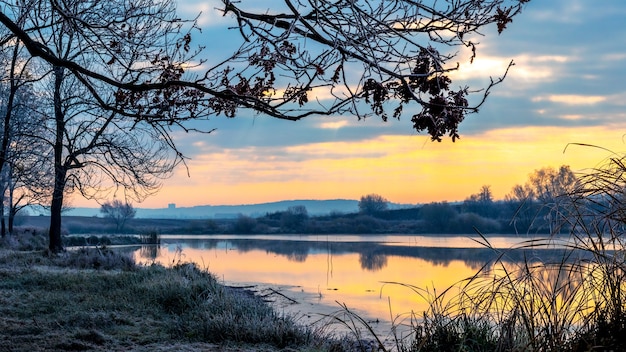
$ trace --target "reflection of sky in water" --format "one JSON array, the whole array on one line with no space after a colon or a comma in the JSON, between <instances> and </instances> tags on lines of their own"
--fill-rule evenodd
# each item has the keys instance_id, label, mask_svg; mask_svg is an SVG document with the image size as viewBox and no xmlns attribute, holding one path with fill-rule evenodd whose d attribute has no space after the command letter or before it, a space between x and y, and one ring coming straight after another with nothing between
<instances>
[{"instance_id":1,"label":"reflection of sky in water","mask_svg":"<svg viewBox=\"0 0 626 352\"><path fill-rule=\"evenodd\" d=\"M358 253L339 254L319 253L309 253L304 261L298 261L288 257L263 250L251 250L245 252L223 248L197 249L187 247L182 250L182 260L195 262L207 269L227 284L242 285L258 283L270 285L277 289L284 287L292 287L318 298L316 303L337 306L337 302L343 302L352 308L374 318L389 320L389 299L395 312L405 312L415 309L422 310L417 301L417 297L405 288L397 285L383 285L382 281L392 281L420 286L425 288L434 285L444 288L459 280L472 274L475 270L466 266L463 262L455 261L443 266L427 262L423 259L391 256L384 257L384 265L378 267L375 271L362 269L362 259ZM166 265L176 261L175 247L169 246L161 249L157 261Z\"/></svg>"},{"instance_id":2,"label":"reflection of sky in water","mask_svg":"<svg viewBox=\"0 0 626 352\"><path fill-rule=\"evenodd\" d=\"M499 254L465 237L391 236L221 236L196 236L191 239L181 236L162 236L164 245L158 253L144 250L144 254L156 255L156 261L169 265L179 260L194 262L211 272L227 284L239 286L253 284L268 286L285 293L304 295L308 298L294 308L303 313L315 313L323 305L339 308L338 303L342 303L371 319L389 322L392 316L413 311L420 313L428 307L428 298L475 274L477 270ZM508 249L521 241L519 237L498 237L489 239L493 243ZM550 253L533 250L508 259L513 262L522 258L545 258ZM392 281L399 284L384 284ZM182 248L182 252L177 252L177 248ZM474 246L465 248L469 243Z\"/></svg>"},{"instance_id":3,"label":"reflection of sky in water","mask_svg":"<svg viewBox=\"0 0 626 352\"><path fill-rule=\"evenodd\" d=\"M234 235L162 235L161 239L167 242L172 242L189 239L198 240L229 240L233 239L242 240L269 240L284 241L323 242L333 243L337 242L348 243L363 243L370 242L382 245L399 246L412 246L446 248L484 248L484 239L477 236L453 236L431 235L422 236L400 235L367 235L363 236L357 235ZM491 236L487 239L493 248L510 248L530 238L525 236Z\"/></svg>"}]
</instances>

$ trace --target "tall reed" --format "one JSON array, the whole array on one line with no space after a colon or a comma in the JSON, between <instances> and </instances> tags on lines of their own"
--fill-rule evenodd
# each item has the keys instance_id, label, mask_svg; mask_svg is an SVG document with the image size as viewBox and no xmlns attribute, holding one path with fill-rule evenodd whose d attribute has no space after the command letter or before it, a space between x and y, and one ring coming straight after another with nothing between
<instances>
[{"instance_id":1,"label":"tall reed","mask_svg":"<svg viewBox=\"0 0 626 352\"><path fill-rule=\"evenodd\" d=\"M573 351L626 351L626 258L624 234L626 230L626 156L614 154L603 163L579 175L576 187L567 194L560 195L550 206L553 233L543 238L530 238L509 249L495 249L479 231L479 242L494 251L494 259L485 265L474 275L439 293L403 283L391 283L405 286L430 303L430 308L421 314L413 312L399 321L410 326L410 335L396 336L392 346L382 344L380 338L375 338L376 344L384 350L413 351ZM535 249L558 248L563 254L555 260L540 257ZM356 319L353 315L343 321L353 326L357 323L368 325L364 319ZM507 260L508 256L522 250L524 261ZM567 229L569 236L560 236L562 229ZM353 314L345 308L344 313Z\"/></svg>"}]
</instances>

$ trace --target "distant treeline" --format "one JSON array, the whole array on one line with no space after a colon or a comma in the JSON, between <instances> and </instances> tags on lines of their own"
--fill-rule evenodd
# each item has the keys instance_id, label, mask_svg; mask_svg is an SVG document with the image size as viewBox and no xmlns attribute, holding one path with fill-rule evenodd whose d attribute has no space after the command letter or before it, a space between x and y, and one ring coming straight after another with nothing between
<instances>
[{"instance_id":1,"label":"distant treeline","mask_svg":"<svg viewBox=\"0 0 626 352\"><path fill-rule=\"evenodd\" d=\"M551 209L534 202L521 203L509 201L499 201L484 203L466 201L462 203L437 202L406 209L386 210L373 213L356 213L344 214L336 213L324 216L308 217L305 209L287 209L286 211L269 213L264 216L256 218L241 216L223 228L219 228L218 232L249 234L288 233L327 234L386 234L390 233L401 234L475 234L477 230L484 234L549 233L551 229L550 218Z\"/></svg>"},{"instance_id":2,"label":"distant treeline","mask_svg":"<svg viewBox=\"0 0 626 352\"><path fill-rule=\"evenodd\" d=\"M358 212L348 213L333 212L322 216L310 216L304 205L291 206L281 211L269 212L259 217L241 215L235 219L136 219L132 205L111 203L110 209L103 209L104 218L63 216L63 233L68 234L144 234L150 232L165 234L284 234L292 233L309 234L474 234L478 232L485 234L547 234L568 233L568 213L574 201L568 196L574 190L578 181L569 167L564 165L557 169L547 168L535 170L524 185L515 185L503 200L494 200L489 185L482 186L478 192L469 196L461 203L435 202L402 209L388 209L389 202L381 195L371 194L361 197ZM49 221L47 217L20 216L16 218L16 225L22 224L26 226L45 228Z\"/></svg>"},{"instance_id":3,"label":"distant treeline","mask_svg":"<svg viewBox=\"0 0 626 352\"><path fill-rule=\"evenodd\" d=\"M274 234L278 233L323 234L475 234L477 230L484 234L505 234L546 233L550 232L550 208L533 202L520 203L511 201L496 201L484 203L467 201L460 203L437 202L404 209L387 210L370 213L334 213L322 216L309 216L304 206L291 207L283 211L268 213L260 217L253 217L242 215L235 219L130 219L121 233L113 222L106 218L86 217L64 217L64 233L69 234L96 234L115 233L140 234L149 231L157 231L162 234L170 233L185 234ZM45 217L26 217L22 223L27 226L45 225Z\"/></svg>"}]
</instances>

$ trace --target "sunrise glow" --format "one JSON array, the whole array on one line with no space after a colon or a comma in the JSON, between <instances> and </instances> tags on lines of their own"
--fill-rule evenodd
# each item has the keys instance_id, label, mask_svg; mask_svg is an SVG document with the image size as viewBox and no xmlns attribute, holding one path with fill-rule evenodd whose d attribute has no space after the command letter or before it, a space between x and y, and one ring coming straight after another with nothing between
<instances>
[{"instance_id":1,"label":"sunrise glow","mask_svg":"<svg viewBox=\"0 0 626 352\"><path fill-rule=\"evenodd\" d=\"M619 128L595 127L591 128L524 127L493 130L474 136L466 136L456 143L445 141L441 143L431 142L425 136L381 136L371 140L348 142L314 143L284 148L282 155L271 155L262 147L239 149L224 149L219 152L200 155L189 162L190 177L183 168L173 177L167 180L159 193L142 203L140 207L165 207L169 202L182 206L228 204L251 204L290 199L357 199L364 194L379 193L394 202L412 204L439 201L459 201L477 192L482 185L490 185L496 199L502 199L515 184L523 184L533 170L548 166L570 165L572 170L580 172L596 166L610 154L603 149L567 144L572 143L592 144L618 152L626 150Z\"/></svg>"}]
</instances>

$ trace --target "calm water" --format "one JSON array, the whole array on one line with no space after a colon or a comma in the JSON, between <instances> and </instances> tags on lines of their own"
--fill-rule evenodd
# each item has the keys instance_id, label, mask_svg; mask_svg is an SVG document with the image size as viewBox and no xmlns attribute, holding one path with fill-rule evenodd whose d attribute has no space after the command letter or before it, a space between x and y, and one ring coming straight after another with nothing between
<instances>
[{"instance_id":1,"label":"calm water","mask_svg":"<svg viewBox=\"0 0 626 352\"><path fill-rule=\"evenodd\" d=\"M308 322L319 319L321 314L339 310L339 302L371 321L379 321L381 331L388 331L392 319L397 324L412 311L420 313L429 306L424 297L405 285L386 283L393 282L411 285L420 292L440 292L458 282L471 276L498 254L468 236L415 236L295 235L249 236L227 235L197 236L163 235L161 249L146 247L134 252L138 261L149 262L154 260L166 265L182 261L191 261L215 274L224 284L236 286L254 286L258 292L276 300L278 309L301 315ZM494 248L508 249L527 239L520 237L490 237L489 241ZM549 255L538 250L525 253L528 257ZM511 261L521 260L521 253L519 257L506 258ZM276 291L293 300L287 300Z\"/></svg>"}]
</instances>

